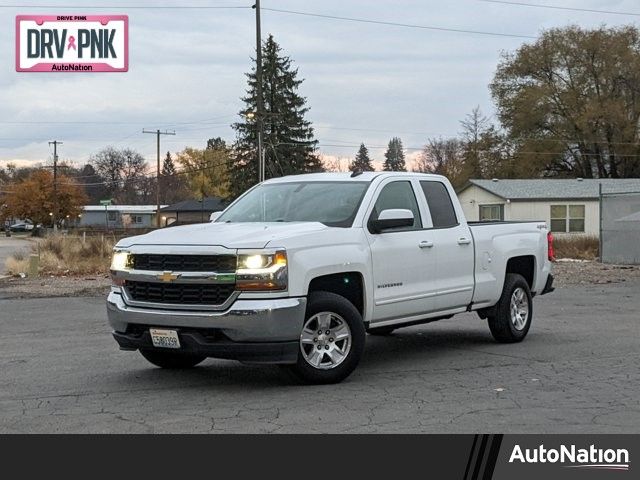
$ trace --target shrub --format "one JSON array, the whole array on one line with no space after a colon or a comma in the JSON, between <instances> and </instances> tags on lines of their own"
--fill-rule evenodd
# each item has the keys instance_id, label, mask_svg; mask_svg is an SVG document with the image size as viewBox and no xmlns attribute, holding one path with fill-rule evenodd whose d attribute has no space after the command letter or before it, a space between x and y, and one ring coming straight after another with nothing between
<instances>
[{"instance_id":1,"label":"shrub","mask_svg":"<svg viewBox=\"0 0 640 480\"><path fill-rule=\"evenodd\" d=\"M5 264L6 272L12 275L16 275L20 273L24 273L28 271L28 266L29 262L27 258L21 253L16 253L6 259Z\"/></svg>"},{"instance_id":2,"label":"shrub","mask_svg":"<svg viewBox=\"0 0 640 480\"><path fill-rule=\"evenodd\" d=\"M40 273L53 275L80 274L108 274L112 251L115 242L114 238L100 236L94 237L86 237L85 242L81 237L73 236L50 236L32 246L33 253L38 254L40 259L39 268ZM20 252L12 255L6 262L6 267L9 273L15 274L28 271L28 256Z\"/></svg>"},{"instance_id":3,"label":"shrub","mask_svg":"<svg viewBox=\"0 0 640 480\"><path fill-rule=\"evenodd\" d=\"M598 238L594 236L576 235L559 235L554 237L554 245L556 258L565 258L587 260L596 260L599 255L599 242Z\"/></svg>"}]
</instances>

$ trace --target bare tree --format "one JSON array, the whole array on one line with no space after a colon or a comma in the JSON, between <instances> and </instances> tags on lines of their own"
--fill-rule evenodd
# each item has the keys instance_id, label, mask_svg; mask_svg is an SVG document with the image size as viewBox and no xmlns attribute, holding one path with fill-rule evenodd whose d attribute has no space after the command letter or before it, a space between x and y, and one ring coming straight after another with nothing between
<instances>
[{"instance_id":1,"label":"bare tree","mask_svg":"<svg viewBox=\"0 0 640 480\"><path fill-rule=\"evenodd\" d=\"M452 183L456 187L462 186L468 178L464 153L464 144L461 140L454 138L445 139L441 138L434 138L428 140L421 154L417 159L414 165L414 171L425 173L431 173L443 175L449 178Z\"/></svg>"},{"instance_id":2,"label":"bare tree","mask_svg":"<svg viewBox=\"0 0 640 480\"><path fill-rule=\"evenodd\" d=\"M119 150L112 147L107 147L91 157L91 163L97 172L104 180L106 188L106 193L120 203L129 203L133 204L147 202L150 179L147 177L148 165L141 154L131 149L123 149Z\"/></svg>"}]
</instances>

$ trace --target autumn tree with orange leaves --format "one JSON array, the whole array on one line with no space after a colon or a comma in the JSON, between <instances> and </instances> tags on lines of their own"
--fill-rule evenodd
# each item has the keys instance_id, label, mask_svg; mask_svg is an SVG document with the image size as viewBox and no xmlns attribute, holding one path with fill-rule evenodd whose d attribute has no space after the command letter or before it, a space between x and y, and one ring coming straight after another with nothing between
<instances>
[{"instance_id":1,"label":"autumn tree with orange leaves","mask_svg":"<svg viewBox=\"0 0 640 480\"><path fill-rule=\"evenodd\" d=\"M42 170L35 170L27 178L7 186L3 201L6 206L2 215L31 220L35 224L51 225L52 212L60 222L68 217L77 218L82 212L82 206L86 204L87 198L82 188L72 179L64 175L58 175L56 192L54 195L54 186L53 175L50 171Z\"/></svg>"}]
</instances>

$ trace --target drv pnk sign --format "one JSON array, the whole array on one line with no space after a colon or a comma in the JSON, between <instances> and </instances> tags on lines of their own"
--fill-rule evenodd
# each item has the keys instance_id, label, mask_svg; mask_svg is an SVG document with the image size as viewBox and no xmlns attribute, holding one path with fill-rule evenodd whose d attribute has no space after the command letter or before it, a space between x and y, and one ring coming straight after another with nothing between
<instances>
[{"instance_id":1,"label":"drv pnk sign","mask_svg":"<svg viewBox=\"0 0 640 480\"><path fill-rule=\"evenodd\" d=\"M16 71L24 72L128 72L128 16L124 15L17 15L16 20Z\"/></svg>"}]
</instances>

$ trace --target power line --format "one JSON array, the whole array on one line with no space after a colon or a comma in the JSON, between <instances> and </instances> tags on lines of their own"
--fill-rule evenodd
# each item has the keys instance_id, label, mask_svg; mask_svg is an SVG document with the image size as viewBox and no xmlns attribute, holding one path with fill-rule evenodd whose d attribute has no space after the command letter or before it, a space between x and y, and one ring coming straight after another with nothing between
<instances>
[{"instance_id":1,"label":"power line","mask_svg":"<svg viewBox=\"0 0 640 480\"><path fill-rule=\"evenodd\" d=\"M263 7L262 10L295 15L314 17L336 20L380 25L400 27L429 30L481 35L529 39L536 39L536 36L495 32L482 31L463 29L423 25L403 23L352 17L345 17L341 16L289 10Z\"/></svg>"},{"instance_id":2,"label":"power line","mask_svg":"<svg viewBox=\"0 0 640 480\"><path fill-rule=\"evenodd\" d=\"M629 12L606 10L575 7L569 7L556 5L540 4L536 4L521 2L501 0L478 0L482 2L516 6L520 6L538 8L582 12L589 13L608 14L630 16L640 16L640 12Z\"/></svg>"},{"instance_id":3,"label":"power line","mask_svg":"<svg viewBox=\"0 0 640 480\"><path fill-rule=\"evenodd\" d=\"M250 9L250 6L206 5L121 5L100 5L84 6L81 8L90 9L114 9L118 8L127 9L154 9L177 10L182 9L187 10L210 9ZM0 8L19 8L24 9L28 8L61 9L78 9L78 5L12 5L2 4Z\"/></svg>"}]
</instances>

